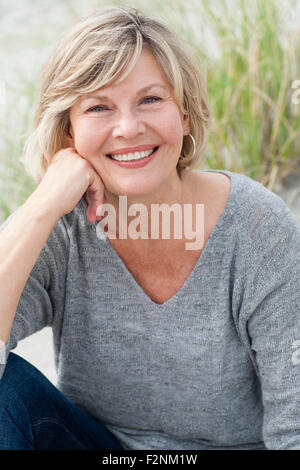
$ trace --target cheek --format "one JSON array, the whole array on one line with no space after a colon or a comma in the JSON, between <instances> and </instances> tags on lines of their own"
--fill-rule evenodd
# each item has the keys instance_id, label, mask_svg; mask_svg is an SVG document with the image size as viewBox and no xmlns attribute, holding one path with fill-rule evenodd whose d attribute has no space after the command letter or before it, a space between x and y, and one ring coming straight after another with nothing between
<instances>
[{"instance_id":1,"label":"cheek","mask_svg":"<svg viewBox=\"0 0 300 470\"><path fill-rule=\"evenodd\" d=\"M174 112L174 110L170 110L169 112L163 114L157 123L159 127L161 134L163 134L165 141L172 145L181 146L183 135L183 129L181 120L178 112Z\"/></svg>"},{"instance_id":2,"label":"cheek","mask_svg":"<svg viewBox=\"0 0 300 470\"><path fill-rule=\"evenodd\" d=\"M74 141L75 147L79 154L85 157L92 156L95 151L98 150L105 138L104 136L104 132L99 124L95 121L89 120L91 121L84 121L78 122L74 130L74 134L75 138Z\"/></svg>"}]
</instances>

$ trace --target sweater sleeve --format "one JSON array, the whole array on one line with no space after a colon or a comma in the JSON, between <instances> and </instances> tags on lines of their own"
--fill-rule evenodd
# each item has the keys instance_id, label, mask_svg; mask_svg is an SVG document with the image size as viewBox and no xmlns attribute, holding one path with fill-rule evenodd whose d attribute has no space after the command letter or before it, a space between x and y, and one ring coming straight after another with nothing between
<instances>
[{"instance_id":1,"label":"sweater sleeve","mask_svg":"<svg viewBox=\"0 0 300 470\"><path fill-rule=\"evenodd\" d=\"M62 315L64 307L65 286L69 245L67 232L63 221L61 218L55 225L34 266L28 278L20 298L15 315L10 335L7 342L0 344L0 380L3 375L10 350L16 348L19 341L29 336L47 326L51 326L56 315ZM18 207L5 221L0 227L0 231L4 229L19 209Z\"/></svg>"},{"instance_id":2,"label":"sweater sleeve","mask_svg":"<svg viewBox=\"0 0 300 470\"><path fill-rule=\"evenodd\" d=\"M283 201L276 200L277 208L276 212L263 208L264 215L258 213L249 217L251 229L248 225L248 240L251 239L250 266L248 266L250 272L244 293L244 301L240 312L239 323L240 333L247 347L260 382L264 413L262 430L264 443L267 449L282 450L300 450L300 226Z\"/></svg>"}]
</instances>

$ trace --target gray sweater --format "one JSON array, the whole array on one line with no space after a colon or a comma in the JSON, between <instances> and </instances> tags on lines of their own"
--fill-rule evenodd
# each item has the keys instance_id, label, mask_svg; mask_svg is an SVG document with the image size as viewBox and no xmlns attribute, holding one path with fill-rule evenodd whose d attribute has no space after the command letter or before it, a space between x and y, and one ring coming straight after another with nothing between
<instances>
[{"instance_id":1,"label":"gray sweater","mask_svg":"<svg viewBox=\"0 0 300 470\"><path fill-rule=\"evenodd\" d=\"M73 211L60 219L54 227L26 284L19 303L9 340L3 349L3 363L20 340L47 326L52 326L55 364L58 376L57 386L71 401L103 423L119 440L124 449L165 449L169 450L224 449L300 449L300 226L282 199L254 180L242 174L220 170L201 170L223 172L231 177L231 191L225 208L192 272L180 290L164 304L155 304L137 283L107 239L102 241L96 234L97 223L91 224L86 217L87 203L83 197ZM5 363L0 366L0 378L4 372ZM16 210L1 227L5 226L14 215Z\"/></svg>"}]
</instances>

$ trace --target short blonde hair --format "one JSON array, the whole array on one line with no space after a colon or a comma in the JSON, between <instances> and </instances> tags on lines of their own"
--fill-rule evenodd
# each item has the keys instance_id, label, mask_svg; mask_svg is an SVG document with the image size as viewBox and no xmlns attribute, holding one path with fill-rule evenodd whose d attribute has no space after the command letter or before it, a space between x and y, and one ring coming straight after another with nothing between
<instances>
[{"instance_id":1,"label":"short blonde hair","mask_svg":"<svg viewBox=\"0 0 300 470\"><path fill-rule=\"evenodd\" d=\"M65 139L69 129L69 110L80 95L94 91L119 81L127 76L135 66L143 47L149 48L161 65L174 92L174 97L181 112L189 116L191 133L195 140L197 150L195 154L192 139L188 136L184 136L181 154L177 164L177 172L180 178L183 168L199 166L205 151L210 120L206 83L187 44L183 47L182 40L159 19L145 15L135 8L127 7L111 7L99 12L94 13L76 25L62 38L44 67L41 76L39 101L35 115L33 129L26 141L21 159L26 171L36 182L40 182L55 153L66 146ZM123 74L128 65L128 70Z\"/></svg>"}]
</instances>

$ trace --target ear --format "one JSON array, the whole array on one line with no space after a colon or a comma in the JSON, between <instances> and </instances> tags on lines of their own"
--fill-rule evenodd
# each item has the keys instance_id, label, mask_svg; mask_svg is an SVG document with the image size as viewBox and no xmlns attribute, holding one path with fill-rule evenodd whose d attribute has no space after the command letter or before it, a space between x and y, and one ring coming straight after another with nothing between
<instances>
[{"instance_id":1,"label":"ear","mask_svg":"<svg viewBox=\"0 0 300 470\"><path fill-rule=\"evenodd\" d=\"M189 117L188 115L184 115L182 121L183 131L183 135L187 135L189 134L191 129L190 128L190 122Z\"/></svg>"},{"instance_id":2,"label":"ear","mask_svg":"<svg viewBox=\"0 0 300 470\"><path fill-rule=\"evenodd\" d=\"M71 124L69 124L69 128L66 134L65 135L65 142L68 147L74 147L74 143L73 132L71 126Z\"/></svg>"}]
</instances>

